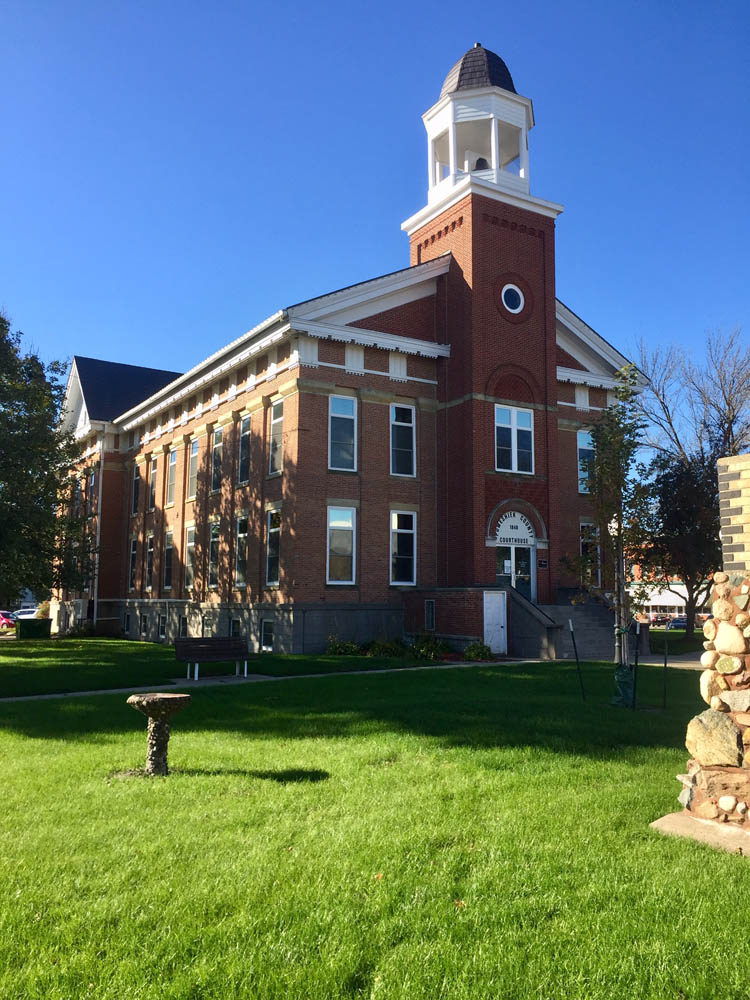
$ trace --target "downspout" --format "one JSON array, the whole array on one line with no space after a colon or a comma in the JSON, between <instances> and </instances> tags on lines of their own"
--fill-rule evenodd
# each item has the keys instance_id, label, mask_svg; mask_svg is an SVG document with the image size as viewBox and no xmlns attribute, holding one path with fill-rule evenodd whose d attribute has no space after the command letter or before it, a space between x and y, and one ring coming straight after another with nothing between
<instances>
[{"instance_id":1,"label":"downspout","mask_svg":"<svg viewBox=\"0 0 750 1000\"><path fill-rule=\"evenodd\" d=\"M97 522L94 579L94 597L93 626L96 630L98 611L98 593L100 558L100 547L102 516L103 467L104 463L104 447L105 435L103 434L100 440L100 452L97 501Z\"/></svg>"}]
</instances>

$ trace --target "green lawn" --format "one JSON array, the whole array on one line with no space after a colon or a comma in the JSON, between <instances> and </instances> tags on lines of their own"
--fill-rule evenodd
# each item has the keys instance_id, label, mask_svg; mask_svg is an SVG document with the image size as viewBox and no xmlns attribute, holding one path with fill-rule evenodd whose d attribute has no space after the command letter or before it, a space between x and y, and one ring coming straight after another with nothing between
<instances>
[{"instance_id":1,"label":"green lawn","mask_svg":"<svg viewBox=\"0 0 750 1000\"><path fill-rule=\"evenodd\" d=\"M668 654L679 654L697 651L703 651L703 644L705 638L702 632L702 626L697 626L693 636L688 636L684 630L675 629L665 630L649 629L649 640L652 653L663 655L666 641L668 645Z\"/></svg>"},{"instance_id":2,"label":"green lawn","mask_svg":"<svg viewBox=\"0 0 750 1000\"><path fill-rule=\"evenodd\" d=\"M0 705L0 996L5 1000L56 1000L145 998L330 1000L365 997L405 1000L557 1000L627 998L733 1000L747 997L748 965L737 934L724 931L728 913L740 914L750 885L748 860L654 834L647 823L677 806L675 774L685 767L684 729L700 707L696 673L670 670L668 713L609 709L613 668L585 665L587 702L581 703L574 666L546 664L299 680L243 687L194 689L192 705L174 721L168 779L118 778L115 774L141 765L145 752L144 720L119 695ZM661 670L642 668L638 691L647 703L660 701Z\"/></svg>"},{"instance_id":3,"label":"green lawn","mask_svg":"<svg viewBox=\"0 0 750 1000\"><path fill-rule=\"evenodd\" d=\"M185 676L186 664L176 663L173 647L155 644L112 639L57 639L46 641L0 641L0 697L116 688L129 686L162 685L171 678ZM275 676L288 676L367 669L380 669L410 665L420 662L411 657L397 658L354 656L282 656L264 654L249 657L248 671ZM200 677L235 674L235 663L201 665Z\"/></svg>"}]
</instances>

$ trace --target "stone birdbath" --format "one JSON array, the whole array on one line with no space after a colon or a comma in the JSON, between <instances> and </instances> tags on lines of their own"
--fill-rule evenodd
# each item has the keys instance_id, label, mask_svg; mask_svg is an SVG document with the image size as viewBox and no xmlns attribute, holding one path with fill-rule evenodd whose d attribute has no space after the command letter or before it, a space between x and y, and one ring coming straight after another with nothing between
<instances>
[{"instance_id":1,"label":"stone birdbath","mask_svg":"<svg viewBox=\"0 0 750 1000\"><path fill-rule=\"evenodd\" d=\"M185 708L191 702L191 696L187 694L166 693L133 694L127 699L127 703L148 717L147 757L145 772L147 776L166 776L168 772L167 757L171 716Z\"/></svg>"}]
</instances>

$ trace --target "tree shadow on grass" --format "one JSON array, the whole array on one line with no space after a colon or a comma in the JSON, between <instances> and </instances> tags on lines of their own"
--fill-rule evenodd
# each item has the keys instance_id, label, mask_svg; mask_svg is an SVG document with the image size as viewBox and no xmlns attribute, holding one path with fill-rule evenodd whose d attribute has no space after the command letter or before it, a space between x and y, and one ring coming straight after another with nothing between
<instances>
[{"instance_id":1,"label":"tree shadow on grass","mask_svg":"<svg viewBox=\"0 0 750 1000\"><path fill-rule=\"evenodd\" d=\"M323 678L225 687L191 688L192 705L175 720L174 734L224 734L246 740L304 740L360 738L389 733L422 735L445 747L493 748L532 747L549 752L606 759L620 756L626 748L681 747L688 720L702 709L695 672L670 670L668 711L657 714L629 711L608 706L614 689L612 665L584 664L587 701L581 701L575 664L544 663L523 665L497 665L470 669ZM0 705L0 730L37 739L107 742L143 729L121 694ZM657 701L662 672L643 669L639 677L639 692L645 702Z\"/></svg>"},{"instance_id":2,"label":"tree shadow on grass","mask_svg":"<svg viewBox=\"0 0 750 1000\"><path fill-rule=\"evenodd\" d=\"M170 774L192 777L213 777L236 776L273 781L280 784L303 783L315 783L327 780L330 776L329 772L317 769L292 768L280 770L259 770L216 767L218 768L178 768L170 769Z\"/></svg>"}]
</instances>

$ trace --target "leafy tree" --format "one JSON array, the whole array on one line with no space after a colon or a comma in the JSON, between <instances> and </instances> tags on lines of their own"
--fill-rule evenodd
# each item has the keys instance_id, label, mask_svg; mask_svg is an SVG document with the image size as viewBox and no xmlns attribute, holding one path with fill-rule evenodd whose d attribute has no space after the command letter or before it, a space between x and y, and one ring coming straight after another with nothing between
<instances>
[{"instance_id":1,"label":"leafy tree","mask_svg":"<svg viewBox=\"0 0 750 1000\"><path fill-rule=\"evenodd\" d=\"M686 589L687 633L693 634L696 609L711 589L711 575L722 562L720 535L720 511L715 462L712 457L700 453L684 457L661 453L654 458L649 467L649 503L644 515L644 539L639 550L638 560L644 577L651 579L675 593L672 584L679 579Z\"/></svg>"},{"instance_id":2,"label":"leafy tree","mask_svg":"<svg viewBox=\"0 0 750 1000\"><path fill-rule=\"evenodd\" d=\"M35 352L22 352L20 332L11 332L9 319L0 312L0 602L6 607L15 602L23 589L28 587L39 596L45 596L55 584L79 588L88 571L89 558L85 538L85 523L82 510L76 509L75 492L79 484L74 472L80 450L71 435L63 432L59 426L64 394L63 375L66 367L62 362L43 363Z\"/></svg>"},{"instance_id":3,"label":"leafy tree","mask_svg":"<svg viewBox=\"0 0 750 1000\"><path fill-rule=\"evenodd\" d=\"M592 428L593 451L585 463L588 489L596 522L599 527L599 540L603 561L614 569L615 663L620 668L628 665L627 644L623 641L626 627L629 622L628 601L624 573L624 554L642 543L643 506L647 503L647 493L641 479L636 473L637 452L640 447L643 421L636 403L637 370L632 364L618 371L618 385L615 391L616 402L604 410ZM583 571L582 579L594 577L593 573ZM589 558L595 558L592 546ZM618 676L618 684L625 682Z\"/></svg>"}]
</instances>

